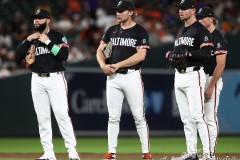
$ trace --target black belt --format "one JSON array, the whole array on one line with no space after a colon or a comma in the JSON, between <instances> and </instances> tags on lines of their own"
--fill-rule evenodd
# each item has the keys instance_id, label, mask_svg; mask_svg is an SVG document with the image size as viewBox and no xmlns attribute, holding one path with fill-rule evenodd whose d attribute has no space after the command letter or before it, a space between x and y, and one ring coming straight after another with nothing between
<instances>
[{"instance_id":1,"label":"black belt","mask_svg":"<svg viewBox=\"0 0 240 160\"><path fill-rule=\"evenodd\" d=\"M50 77L50 75L51 73L55 73L59 74L63 72L60 71L58 72L47 72L35 73L40 77Z\"/></svg>"},{"instance_id":2,"label":"black belt","mask_svg":"<svg viewBox=\"0 0 240 160\"><path fill-rule=\"evenodd\" d=\"M128 72L128 70L139 70L141 68L139 67L135 68L121 68L116 71L116 73L123 74L127 74Z\"/></svg>"},{"instance_id":3,"label":"black belt","mask_svg":"<svg viewBox=\"0 0 240 160\"><path fill-rule=\"evenodd\" d=\"M185 73L186 73L186 68L176 68L178 72L182 74ZM192 71L196 71L200 70L201 67L199 66L194 66Z\"/></svg>"},{"instance_id":4,"label":"black belt","mask_svg":"<svg viewBox=\"0 0 240 160\"><path fill-rule=\"evenodd\" d=\"M37 73L39 77L50 77L50 73Z\"/></svg>"}]
</instances>

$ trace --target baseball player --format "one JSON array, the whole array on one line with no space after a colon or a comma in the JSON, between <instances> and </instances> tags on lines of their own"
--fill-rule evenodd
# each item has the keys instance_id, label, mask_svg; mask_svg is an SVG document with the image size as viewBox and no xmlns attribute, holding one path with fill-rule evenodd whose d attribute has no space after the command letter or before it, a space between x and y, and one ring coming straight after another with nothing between
<instances>
[{"instance_id":1,"label":"baseball player","mask_svg":"<svg viewBox=\"0 0 240 160\"><path fill-rule=\"evenodd\" d=\"M205 112L208 125L210 133L211 149L212 159L215 159L215 154L218 134L219 132L217 113L217 112L219 101L220 94L223 86L223 84L221 76L224 70L226 61L227 51L227 42L224 37L219 30L216 29L215 25L217 24L217 20L215 19L213 10L209 7L205 7L200 9L199 10L197 16L199 20L199 22L209 30L212 36L212 39L214 47L214 53L211 57L207 59L204 65L204 69L207 78L205 90Z\"/></svg>"},{"instance_id":2,"label":"baseball player","mask_svg":"<svg viewBox=\"0 0 240 160\"><path fill-rule=\"evenodd\" d=\"M147 122L145 118L144 107L143 88L144 90L141 74L141 64L145 59L149 46L149 40L147 31L134 21L136 14L133 3L131 1L123 0L118 3L117 7L112 8L116 11L116 16L119 24L109 27L105 33L97 50L96 56L99 64L104 73L107 75L106 91L107 99L107 105L109 114L108 129L108 153L105 154L104 158L105 160L116 159L117 144L117 140L119 132L119 126L123 101L125 95L129 104L134 119L138 134L140 138L142 150L142 155L144 160L151 160L149 137L149 131ZM103 54L103 50L110 41L112 42L112 52L109 60L109 64L105 64L105 55Z\"/></svg>"},{"instance_id":3,"label":"baseball player","mask_svg":"<svg viewBox=\"0 0 240 160\"><path fill-rule=\"evenodd\" d=\"M66 80L64 76L64 70L63 61L67 60L68 56L68 50L69 46L66 38L63 34L55 30L49 28L49 24L51 20L50 13L46 10L42 9L38 9L32 17L33 17L34 28L35 32L27 37L16 49L16 60L19 61L25 58L28 50L31 44L35 43L36 49L34 53L35 57L35 61L29 67L32 72L31 89L35 112L36 112L39 127L39 131L42 147L43 145L44 152L43 156L37 159L42 160L56 160L53 148L52 139L51 116L51 108L53 111L56 119L61 133L64 139L65 146L68 150L69 160L80 160L80 159L76 150L76 141L72 124L68 112L67 87Z\"/></svg>"},{"instance_id":4,"label":"baseball player","mask_svg":"<svg viewBox=\"0 0 240 160\"><path fill-rule=\"evenodd\" d=\"M211 56L212 48L213 45L211 40L211 36L208 30L201 25L196 19L195 12L196 14L196 5L194 0L183 0L175 6L178 7L180 19L184 22L184 27L179 33L175 41L174 47L174 51L166 53L166 58L172 57L173 53L177 54L184 53L186 60L186 68L175 68L175 94L181 119L183 123L185 136L186 138L187 152L180 157L173 157L173 159L186 160L194 160L198 159L197 152L197 133L198 131L203 147L203 152L209 159L210 155L210 147L209 132L207 123L205 119L204 112L204 89L206 81L206 76L203 69L203 65L206 58Z\"/></svg>"}]
</instances>

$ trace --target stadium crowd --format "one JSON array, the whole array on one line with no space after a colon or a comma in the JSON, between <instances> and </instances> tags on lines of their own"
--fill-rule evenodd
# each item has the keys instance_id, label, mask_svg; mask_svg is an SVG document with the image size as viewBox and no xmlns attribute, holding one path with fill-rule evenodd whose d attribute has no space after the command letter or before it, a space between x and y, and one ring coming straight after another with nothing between
<instances>
[{"instance_id":1,"label":"stadium crowd","mask_svg":"<svg viewBox=\"0 0 240 160\"><path fill-rule=\"evenodd\" d=\"M23 68L23 64L15 62L15 50L18 44L31 33L33 28L31 16L36 8L44 8L50 11L52 15L52 27L64 33L68 39L70 46L70 52L67 64L71 64L86 60L90 60L95 58L95 54L101 38L104 32L108 27L117 22L115 17L115 13L112 10L112 6L116 6L119 0L60 0L56 1L46 0L20 0L16 1L12 0L1 0L0 3L1 14L0 23L0 77L5 77L11 75L12 72ZM179 3L179 0L133 0L138 14L137 22L144 26L149 33L150 37L150 47L155 47L171 43L173 43L176 34L181 23L179 20L178 11L173 5ZM197 0L197 8L208 6L213 7L217 18L220 22L217 27L224 33L235 34L235 35L240 34L240 10L239 12L240 2L237 0Z\"/></svg>"}]
</instances>

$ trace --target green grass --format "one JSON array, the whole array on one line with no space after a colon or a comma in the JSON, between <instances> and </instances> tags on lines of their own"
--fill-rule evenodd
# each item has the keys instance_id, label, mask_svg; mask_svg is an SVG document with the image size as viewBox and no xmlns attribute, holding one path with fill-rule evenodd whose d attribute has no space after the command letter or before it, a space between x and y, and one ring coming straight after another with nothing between
<instances>
[{"instance_id":1,"label":"green grass","mask_svg":"<svg viewBox=\"0 0 240 160\"><path fill-rule=\"evenodd\" d=\"M39 138L35 137L36 138L0 138L0 153L41 153L42 149ZM151 153L180 153L185 151L185 137L153 137L150 139L151 145ZM78 138L77 150L81 153L105 153L107 150L107 138L105 137L94 138L90 137L85 137L81 138ZM217 153L240 153L240 136L223 136L218 138ZM118 141L118 153L141 153L140 143L138 137L120 137ZM54 144L54 149L56 153L65 153L66 151L62 138L54 138L53 142ZM201 144L199 139L198 148L199 149L201 148Z\"/></svg>"},{"instance_id":2,"label":"green grass","mask_svg":"<svg viewBox=\"0 0 240 160\"><path fill-rule=\"evenodd\" d=\"M42 153L42 149L39 138L35 137L36 138L0 138L0 153ZM150 141L151 143L151 153L181 153L186 151L185 138L183 137L151 137ZM90 137L83 137L77 139L78 143L77 145L77 149L79 153L97 153L104 154L107 150L107 138L105 137L94 138ZM217 149L217 153L229 153L227 154L236 153L240 153L240 136L220 136L218 142ZM141 153L140 143L138 137L119 137L118 144L118 148L117 153ZM53 142L54 144L54 149L56 153L67 153L62 138L54 138ZM201 154L201 144L199 139L198 148ZM19 158L17 159L9 158L9 159L3 158L9 160L24 160ZM60 160L62 159L57 159Z\"/></svg>"}]
</instances>

